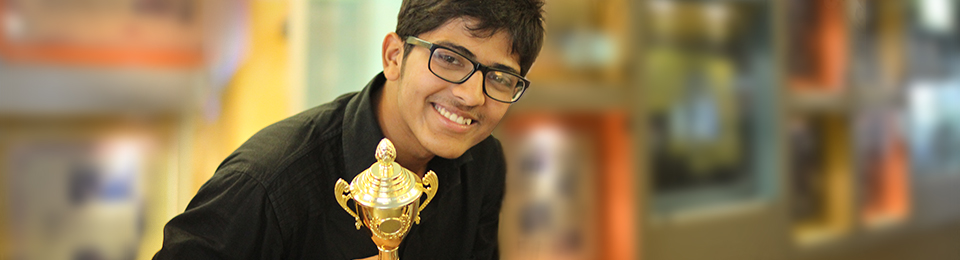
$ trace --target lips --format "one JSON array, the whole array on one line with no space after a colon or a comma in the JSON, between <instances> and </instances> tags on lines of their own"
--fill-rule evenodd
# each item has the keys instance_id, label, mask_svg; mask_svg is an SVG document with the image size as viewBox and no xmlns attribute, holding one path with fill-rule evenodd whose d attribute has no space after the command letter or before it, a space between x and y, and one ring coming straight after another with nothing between
<instances>
[{"instance_id":1,"label":"lips","mask_svg":"<svg viewBox=\"0 0 960 260\"><path fill-rule=\"evenodd\" d=\"M436 104L433 105L433 106L435 110L448 119L453 122L463 125L471 125L473 122L473 120L469 118L465 118L455 113L453 113Z\"/></svg>"}]
</instances>

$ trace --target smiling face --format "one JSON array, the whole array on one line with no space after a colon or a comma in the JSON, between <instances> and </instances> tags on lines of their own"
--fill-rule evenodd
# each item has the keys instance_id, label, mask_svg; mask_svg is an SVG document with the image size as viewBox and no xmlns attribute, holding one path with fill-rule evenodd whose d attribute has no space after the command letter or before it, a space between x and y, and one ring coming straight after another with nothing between
<instances>
[{"instance_id":1,"label":"smiling face","mask_svg":"<svg viewBox=\"0 0 960 260\"><path fill-rule=\"evenodd\" d=\"M418 46L407 45L406 48L413 48L407 57L403 57L403 40L393 33L384 40L384 73L388 80L381 98L378 116L385 135L398 143L398 150L407 149L415 157L428 159L434 155L446 158L455 158L490 135L507 111L510 104L499 102L490 98L483 93L483 72L477 71L463 84L454 84L437 77L427 68L431 54L430 49ZM432 31L418 35L420 39L453 49L466 56L487 66L520 70L517 55L511 53L511 42L507 33L501 30L490 37L477 37L467 29L473 21L469 18L457 18Z\"/></svg>"}]
</instances>

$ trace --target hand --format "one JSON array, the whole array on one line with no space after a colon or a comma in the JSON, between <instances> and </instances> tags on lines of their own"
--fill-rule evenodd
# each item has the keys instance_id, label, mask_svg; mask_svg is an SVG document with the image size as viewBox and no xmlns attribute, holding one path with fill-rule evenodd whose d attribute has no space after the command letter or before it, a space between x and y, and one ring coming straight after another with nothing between
<instances>
[{"instance_id":1,"label":"hand","mask_svg":"<svg viewBox=\"0 0 960 260\"><path fill-rule=\"evenodd\" d=\"M355 259L358 260L379 260L379 256L377 255L375 255L373 256L361 259Z\"/></svg>"}]
</instances>

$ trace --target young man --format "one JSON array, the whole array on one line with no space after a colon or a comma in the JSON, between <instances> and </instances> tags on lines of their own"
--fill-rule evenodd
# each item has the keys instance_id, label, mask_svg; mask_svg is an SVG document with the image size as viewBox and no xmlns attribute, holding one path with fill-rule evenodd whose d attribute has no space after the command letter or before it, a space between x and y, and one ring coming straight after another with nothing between
<instances>
[{"instance_id":1,"label":"young man","mask_svg":"<svg viewBox=\"0 0 960 260\"><path fill-rule=\"evenodd\" d=\"M333 196L334 183L341 178L348 181L375 162L374 151L381 138L388 137L396 145L398 163L422 176L428 170L436 171L440 180L437 195L421 214L421 224L413 225L399 250L401 259L498 259L497 231L499 213L504 191L505 163L499 142L490 135L511 104L517 101L529 84L525 77L543 44L542 2L534 0L406 0L402 3L396 32L386 35L382 47L383 71L358 93L347 94L330 103L311 109L263 129L228 157L182 213L165 226L163 247L154 259L356 259L377 255L377 250L366 230L355 229L353 217L342 210Z\"/></svg>"}]
</instances>

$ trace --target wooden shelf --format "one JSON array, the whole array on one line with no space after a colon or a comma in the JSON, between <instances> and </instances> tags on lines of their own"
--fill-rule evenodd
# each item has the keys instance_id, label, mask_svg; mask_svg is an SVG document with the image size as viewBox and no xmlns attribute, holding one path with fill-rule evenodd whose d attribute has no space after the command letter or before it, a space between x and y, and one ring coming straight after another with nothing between
<instances>
[{"instance_id":1,"label":"wooden shelf","mask_svg":"<svg viewBox=\"0 0 960 260\"><path fill-rule=\"evenodd\" d=\"M789 95L787 99L789 110L793 112L810 113L845 113L849 111L853 108L854 100L853 96L846 92L830 92L808 91L792 91Z\"/></svg>"},{"instance_id":2,"label":"wooden shelf","mask_svg":"<svg viewBox=\"0 0 960 260\"><path fill-rule=\"evenodd\" d=\"M122 114L130 112L153 113L179 112L188 107L198 82L199 71L188 69L155 70L147 69L115 69L1 65L0 70L0 84L3 92L0 96L0 115L31 115L44 114L61 115L94 114Z\"/></svg>"},{"instance_id":3,"label":"wooden shelf","mask_svg":"<svg viewBox=\"0 0 960 260\"><path fill-rule=\"evenodd\" d=\"M548 110L571 111L592 111L615 110L627 109L632 102L631 94L626 86L609 85L575 84L563 83L561 84L542 84L533 87L527 90L519 101L513 105L515 110Z\"/></svg>"}]
</instances>

